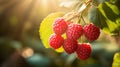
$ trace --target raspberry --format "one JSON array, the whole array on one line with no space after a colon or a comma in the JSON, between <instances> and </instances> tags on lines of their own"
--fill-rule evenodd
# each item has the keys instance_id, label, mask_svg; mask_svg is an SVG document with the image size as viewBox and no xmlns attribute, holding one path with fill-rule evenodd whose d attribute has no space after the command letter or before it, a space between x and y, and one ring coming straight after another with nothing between
<instances>
[{"instance_id":1,"label":"raspberry","mask_svg":"<svg viewBox=\"0 0 120 67\"><path fill-rule=\"evenodd\" d=\"M98 39L98 38L100 34L100 29L98 27L91 23L91 24L85 26L84 29L84 34L87 39L91 41L93 41L97 39Z\"/></svg>"},{"instance_id":2,"label":"raspberry","mask_svg":"<svg viewBox=\"0 0 120 67\"><path fill-rule=\"evenodd\" d=\"M68 26L65 20L61 18L57 18L53 24L53 30L56 34L60 34L60 35L64 33L66 30Z\"/></svg>"},{"instance_id":3,"label":"raspberry","mask_svg":"<svg viewBox=\"0 0 120 67\"><path fill-rule=\"evenodd\" d=\"M79 59L84 60L85 60L90 57L91 52L91 50L92 52L91 47L89 43L85 43L81 44L78 44L78 46L76 50L77 55Z\"/></svg>"},{"instance_id":4,"label":"raspberry","mask_svg":"<svg viewBox=\"0 0 120 67\"><path fill-rule=\"evenodd\" d=\"M54 49L57 49L61 47L61 44L62 46L64 42L64 38L60 35L54 34L52 34L49 40L49 42L50 46Z\"/></svg>"},{"instance_id":5,"label":"raspberry","mask_svg":"<svg viewBox=\"0 0 120 67\"><path fill-rule=\"evenodd\" d=\"M70 54L76 51L77 45L77 40L70 39L66 39L64 42L63 47L66 52L66 53Z\"/></svg>"},{"instance_id":6,"label":"raspberry","mask_svg":"<svg viewBox=\"0 0 120 67\"><path fill-rule=\"evenodd\" d=\"M66 34L67 38L72 39L73 39L77 40L83 33L83 29L81 25L79 24L77 24L73 23L69 25L66 31Z\"/></svg>"}]
</instances>

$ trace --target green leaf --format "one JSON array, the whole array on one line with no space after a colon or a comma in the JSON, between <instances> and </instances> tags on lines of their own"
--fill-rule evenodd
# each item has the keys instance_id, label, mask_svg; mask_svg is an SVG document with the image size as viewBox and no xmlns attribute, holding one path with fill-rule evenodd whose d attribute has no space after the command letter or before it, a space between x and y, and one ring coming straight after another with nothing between
<instances>
[{"instance_id":1,"label":"green leaf","mask_svg":"<svg viewBox=\"0 0 120 67\"><path fill-rule=\"evenodd\" d=\"M92 5L97 6L101 3L106 2L111 0L93 0L92 3Z\"/></svg>"},{"instance_id":2,"label":"green leaf","mask_svg":"<svg viewBox=\"0 0 120 67\"><path fill-rule=\"evenodd\" d=\"M114 2L119 9L120 9L120 0L115 0L115 2Z\"/></svg>"},{"instance_id":3,"label":"green leaf","mask_svg":"<svg viewBox=\"0 0 120 67\"><path fill-rule=\"evenodd\" d=\"M115 54L113 60L112 67L120 67L120 52L119 52Z\"/></svg>"},{"instance_id":4,"label":"green leaf","mask_svg":"<svg viewBox=\"0 0 120 67\"><path fill-rule=\"evenodd\" d=\"M100 27L101 29L106 28L108 27L104 19L104 16L103 18L99 10L97 9L99 8L93 7L92 7L89 12L88 15L90 22L91 22Z\"/></svg>"},{"instance_id":5,"label":"green leaf","mask_svg":"<svg viewBox=\"0 0 120 67\"><path fill-rule=\"evenodd\" d=\"M107 2L100 4L98 7L103 17L104 17L109 29L109 31L107 31L114 35L119 35L120 31L120 12L117 6L114 4Z\"/></svg>"},{"instance_id":6,"label":"green leaf","mask_svg":"<svg viewBox=\"0 0 120 67\"><path fill-rule=\"evenodd\" d=\"M93 23L99 27L105 32L112 35L120 35L120 12L118 8L115 4L107 2L99 4L98 8L94 7L91 8L88 17L89 15L89 20Z\"/></svg>"},{"instance_id":7,"label":"green leaf","mask_svg":"<svg viewBox=\"0 0 120 67\"><path fill-rule=\"evenodd\" d=\"M42 42L45 47L46 48L50 48L48 41L51 34L53 34L52 25L55 19L59 17L61 17L65 14L62 12L58 12L50 14L45 18L43 18L45 19L41 22L39 31L40 37L40 38ZM56 50L58 52L63 52L63 48L62 47Z\"/></svg>"}]
</instances>

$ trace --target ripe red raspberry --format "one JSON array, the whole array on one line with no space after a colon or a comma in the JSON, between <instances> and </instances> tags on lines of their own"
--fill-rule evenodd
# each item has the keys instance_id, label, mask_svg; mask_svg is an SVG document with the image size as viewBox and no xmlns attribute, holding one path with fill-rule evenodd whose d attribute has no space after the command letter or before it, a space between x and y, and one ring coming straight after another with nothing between
<instances>
[{"instance_id":1,"label":"ripe red raspberry","mask_svg":"<svg viewBox=\"0 0 120 67\"><path fill-rule=\"evenodd\" d=\"M66 31L66 34L67 38L77 40L83 33L83 29L81 25L79 24L77 24L73 23L69 25Z\"/></svg>"},{"instance_id":2,"label":"ripe red raspberry","mask_svg":"<svg viewBox=\"0 0 120 67\"><path fill-rule=\"evenodd\" d=\"M77 55L79 59L84 60L85 60L90 57L92 49L91 51L91 45L88 43L84 43L82 44L78 44L78 46L76 50Z\"/></svg>"},{"instance_id":3,"label":"ripe red raspberry","mask_svg":"<svg viewBox=\"0 0 120 67\"><path fill-rule=\"evenodd\" d=\"M57 18L53 24L53 30L56 34L60 34L60 35L64 33L66 30L68 26L66 22L63 18Z\"/></svg>"},{"instance_id":4,"label":"ripe red raspberry","mask_svg":"<svg viewBox=\"0 0 120 67\"><path fill-rule=\"evenodd\" d=\"M100 29L98 27L91 23L91 24L85 26L84 29L84 34L87 39L91 41L93 41L97 39L98 39L98 38L100 34Z\"/></svg>"},{"instance_id":5,"label":"ripe red raspberry","mask_svg":"<svg viewBox=\"0 0 120 67\"><path fill-rule=\"evenodd\" d=\"M54 49L57 49L61 47L61 44L62 46L64 42L64 38L60 35L54 34L52 34L49 40L49 42L50 46Z\"/></svg>"},{"instance_id":6,"label":"ripe red raspberry","mask_svg":"<svg viewBox=\"0 0 120 67\"><path fill-rule=\"evenodd\" d=\"M70 54L76 51L77 45L77 40L70 39L66 39L64 42L63 47L66 52L66 53Z\"/></svg>"}]
</instances>

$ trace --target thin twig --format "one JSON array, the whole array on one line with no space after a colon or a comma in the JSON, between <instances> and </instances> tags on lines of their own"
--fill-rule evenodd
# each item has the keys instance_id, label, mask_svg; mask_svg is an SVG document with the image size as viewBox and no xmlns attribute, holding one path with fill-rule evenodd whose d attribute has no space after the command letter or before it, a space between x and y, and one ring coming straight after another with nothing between
<instances>
[{"instance_id":1,"label":"thin twig","mask_svg":"<svg viewBox=\"0 0 120 67\"><path fill-rule=\"evenodd\" d=\"M81 18L85 24L86 24L86 23L82 15L81 14Z\"/></svg>"},{"instance_id":2,"label":"thin twig","mask_svg":"<svg viewBox=\"0 0 120 67\"><path fill-rule=\"evenodd\" d=\"M69 21L75 18L80 16L80 14L82 18L82 13L87 7L91 2L90 1L92 0L89 0L86 2L82 4L87 6L83 9L84 8L80 8L81 10L74 13L76 14L73 14L73 16L65 20L68 21Z\"/></svg>"}]
</instances>

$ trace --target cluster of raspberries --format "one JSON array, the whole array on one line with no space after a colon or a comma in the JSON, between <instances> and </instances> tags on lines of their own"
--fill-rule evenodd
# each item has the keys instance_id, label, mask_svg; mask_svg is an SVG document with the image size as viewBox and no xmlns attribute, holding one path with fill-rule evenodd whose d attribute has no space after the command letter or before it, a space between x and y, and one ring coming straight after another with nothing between
<instances>
[{"instance_id":1,"label":"cluster of raspberries","mask_svg":"<svg viewBox=\"0 0 120 67\"><path fill-rule=\"evenodd\" d=\"M95 40L99 37L100 33L100 29L98 27L91 23L86 25L85 25L83 28L81 24L75 23L67 24L69 23L62 18L58 18L54 21L53 26L53 28L54 34L51 35L49 39L49 43L50 45L53 49L57 49L61 47L61 45L64 49L66 53L71 54L75 52L76 52L77 55L79 59L83 60L87 60L85 59L89 58L90 55L92 51L91 46L89 43L78 43L77 39L78 40L83 34L88 40L93 41ZM65 33L66 35L66 39L63 38L62 35L63 34Z\"/></svg>"}]
</instances>

